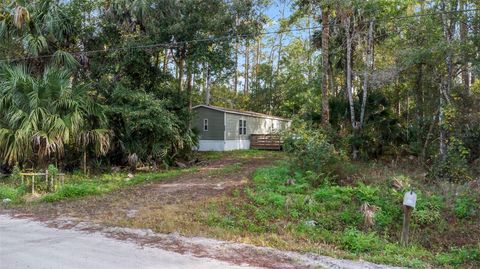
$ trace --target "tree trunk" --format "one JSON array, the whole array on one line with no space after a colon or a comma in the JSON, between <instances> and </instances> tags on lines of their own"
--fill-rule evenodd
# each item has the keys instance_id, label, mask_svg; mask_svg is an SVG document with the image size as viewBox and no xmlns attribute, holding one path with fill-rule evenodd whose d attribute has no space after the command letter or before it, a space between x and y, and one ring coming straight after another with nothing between
<instances>
[{"instance_id":1,"label":"tree trunk","mask_svg":"<svg viewBox=\"0 0 480 269\"><path fill-rule=\"evenodd\" d=\"M426 158L426 154L430 138L433 132L434 127L436 122L436 114L438 111L434 114L434 115L431 123L427 134L426 137L423 147L421 157L422 161L425 162Z\"/></svg>"},{"instance_id":2,"label":"tree trunk","mask_svg":"<svg viewBox=\"0 0 480 269\"><path fill-rule=\"evenodd\" d=\"M210 67L208 63L206 65L206 70L205 87L205 104L208 106L210 102Z\"/></svg>"},{"instance_id":3,"label":"tree trunk","mask_svg":"<svg viewBox=\"0 0 480 269\"><path fill-rule=\"evenodd\" d=\"M249 67L250 50L249 45L247 40L245 50L245 62L244 83L244 94L248 93L249 89L249 73L250 65Z\"/></svg>"},{"instance_id":4,"label":"tree trunk","mask_svg":"<svg viewBox=\"0 0 480 269\"><path fill-rule=\"evenodd\" d=\"M329 83L329 92L335 96L338 96L338 90L334 80L333 68L329 63L329 67L327 71L328 73L328 77L330 82Z\"/></svg>"},{"instance_id":5,"label":"tree trunk","mask_svg":"<svg viewBox=\"0 0 480 269\"><path fill-rule=\"evenodd\" d=\"M438 121L439 127L439 149L440 159L443 161L447 160L446 159L446 132L444 118L444 111L445 107L443 95L443 87L444 89L446 83L442 82L440 86L439 99L439 123Z\"/></svg>"},{"instance_id":6,"label":"tree trunk","mask_svg":"<svg viewBox=\"0 0 480 269\"><path fill-rule=\"evenodd\" d=\"M462 52L462 62L461 69L462 79L462 83L464 87L464 90L467 96L471 95L470 87L469 74L469 70L468 65L469 67L468 59L467 55L463 49ZM461 13L460 28L460 40L462 44L465 44L467 37L468 32L467 31L467 18L465 13ZM465 0L460 0L460 9L463 10L465 9Z\"/></svg>"},{"instance_id":7,"label":"tree trunk","mask_svg":"<svg viewBox=\"0 0 480 269\"><path fill-rule=\"evenodd\" d=\"M476 37L480 36L480 22L479 24L480 18L480 3L476 2L478 3L475 3L475 8L476 8L474 21L473 26L473 35L478 36ZM476 79L475 74L476 73L471 70L473 69L470 69L470 84L472 85L474 84ZM477 43L475 55L478 58L480 55L479 51L480 51L478 44L478 41Z\"/></svg>"},{"instance_id":8,"label":"tree trunk","mask_svg":"<svg viewBox=\"0 0 480 269\"><path fill-rule=\"evenodd\" d=\"M192 79L192 65L193 64L189 63L187 65L187 87L188 105L189 111L191 111L192 107L192 94L193 90Z\"/></svg>"},{"instance_id":9,"label":"tree trunk","mask_svg":"<svg viewBox=\"0 0 480 269\"><path fill-rule=\"evenodd\" d=\"M423 83L422 85L423 79L423 64L421 63L417 65L417 74L415 86L416 108L416 117L417 123L420 123L424 116L423 111L424 104L423 103Z\"/></svg>"},{"instance_id":10,"label":"tree trunk","mask_svg":"<svg viewBox=\"0 0 480 269\"><path fill-rule=\"evenodd\" d=\"M329 124L330 111L329 110L328 90L329 82L328 84L329 56L329 10L324 7L322 11L322 124L327 127Z\"/></svg>"},{"instance_id":11,"label":"tree trunk","mask_svg":"<svg viewBox=\"0 0 480 269\"><path fill-rule=\"evenodd\" d=\"M179 92L182 92L183 90L183 75L184 75L185 53L184 48L181 48L179 52L178 63L178 78Z\"/></svg>"},{"instance_id":12,"label":"tree trunk","mask_svg":"<svg viewBox=\"0 0 480 269\"><path fill-rule=\"evenodd\" d=\"M353 129L357 129L357 126L355 118L355 112L353 99L352 78L352 35L350 30L351 26L350 16L346 16L343 18L343 22L346 34L346 87L347 95L349 103L350 114L351 124Z\"/></svg>"},{"instance_id":13,"label":"tree trunk","mask_svg":"<svg viewBox=\"0 0 480 269\"><path fill-rule=\"evenodd\" d=\"M235 49L234 53L235 57L235 66L234 83L234 91L236 95L238 90L238 88L237 90L238 84L238 55L239 43L237 38L235 41Z\"/></svg>"},{"instance_id":14,"label":"tree trunk","mask_svg":"<svg viewBox=\"0 0 480 269\"><path fill-rule=\"evenodd\" d=\"M441 160L446 161L447 147L446 142L447 136L447 132L444 113L446 104L445 105L445 101L449 101L449 95L451 87L453 73L452 69L452 58L450 45L451 43L451 35L453 32L454 27L454 23L448 20L447 15L445 12L446 8L445 0L443 0L441 4L443 13L442 14L443 33L447 49L445 60L447 68L447 76L442 78L442 82L440 86L439 101L439 130L440 128L439 137L439 152ZM457 6L452 6L452 12L456 7Z\"/></svg>"},{"instance_id":15,"label":"tree trunk","mask_svg":"<svg viewBox=\"0 0 480 269\"><path fill-rule=\"evenodd\" d=\"M165 50L165 52L163 64L163 74L166 74L167 72L168 65L168 61L169 51L167 47Z\"/></svg>"},{"instance_id":16,"label":"tree trunk","mask_svg":"<svg viewBox=\"0 0 480 269\"><path fill-rule=\"evenodd\" d=\"M259 88L258 87L259 82L258 77L259 68L261 51L261 39L259 38L257 38L256 45L255 62L255 75L254 79L255 83L255 87Z\"/></svg>"},{"instance_id":17,"label":"tree trunk","mask_svg":"<svg viewBox=\"0 0 480 269\"><path fill-rule=\"evenodd\" d=\"M183 81L184 65L184 61L181 57L179 60L178 71L178 86L179 92L182 92L183 90Z\"/></svg>"},{"instance_id":18,"label":"tree trunk","mask_svg":"<svg viewBox=\"0 0 480 269\"><path fill-rule=\"evenodd\" d=\"M366 58L366 65L364 73L364 80L363 91L362 102L360 120L360 128L363 128L364 123L365 119L364 120L365 114L366 105L368 90L368 86L369 74L373 69L372 49L373 45L373 30L374 24L373 26L374 21L370 21L369 26L367 41Z\"/></svg>"},{"instance_id":19,"label":"tree trunk","mask_svg":"<svg viewBox=\"0 0 480 269\"><path fill-rule=\"evenodd\" d=\"M346 84L346 90L349 104L350 116L351 123L354 135L357 135L358 125L356 121L354 103L353 99L352 76L352 58L353 54L352 50L353 44L353 35L351 27L351 18L349 14L342 14L342 20L346 35L346 70L345 74ZM356 160L358 157L359 150L356 144L352 144L352 159Z\"/></svg>"},{"instance_id":20,"label":"tree trunk","mask_svg":"<svg viewBox=\"0 0 480 269\"><path fill-rule=\"evenodd\" d=\"M277 63L276 76L278 79L280 70L281 64L281 56L283 48L283 33L281 32L280 31L279 38L278 52L277 57ZM285 1L281 1L283 2L280 21L282 21L284 19L285 15ZM280 26L280 30L282 30L282 29Z\"/></svg>"}]
</instances>

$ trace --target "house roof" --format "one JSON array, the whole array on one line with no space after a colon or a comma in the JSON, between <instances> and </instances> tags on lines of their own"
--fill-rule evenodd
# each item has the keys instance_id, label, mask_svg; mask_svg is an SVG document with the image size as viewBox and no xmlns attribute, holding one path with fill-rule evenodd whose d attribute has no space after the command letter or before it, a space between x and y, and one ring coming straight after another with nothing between
<instances>
[{"instance_id":1,"label":"house roof","mask_svg":"<svg viewBox=\"0 0 480 269\"><path fill-rule=\"evenodd\" d=\"M201 107L227 113L243 115L249 116L273 119L285 121L291 121L288 119L274 116L260 113L256 112L240 110L215 106L208 105L198 105L193 107L193 109Z\"/></svg>"}]
</instances>

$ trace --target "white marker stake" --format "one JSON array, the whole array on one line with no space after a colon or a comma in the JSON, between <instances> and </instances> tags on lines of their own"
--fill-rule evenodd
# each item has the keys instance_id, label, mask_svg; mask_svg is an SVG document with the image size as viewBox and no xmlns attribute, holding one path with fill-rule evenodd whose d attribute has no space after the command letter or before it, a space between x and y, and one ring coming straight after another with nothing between
<instances>
[{"instance_id":1,"label":"white marker stake","mask_svg":"<svg viewBox=\"0 0 480 269\"><path fill-rule=\"evenodd\" d=\"M413 191L408 191L410 192L405 193L403 203L404 216L403 223L401 239L401 243L405 246L408 244L409 230L409 225L411 216L411 212L412 212L416 205L416 200L417 196L416 195Z\"/></svg>"},{"instance_id":2,"label":"white marker stake","mask_svg":"<svg viewBox=\"0 0 480 269\"><path fill-rule=\"evenodd\" d=\"M403 205L413 208L415 208L416 204L417 195L412 191L408 191L410 192L405 193L403 203Z\"/></svg>"}]
</instances>

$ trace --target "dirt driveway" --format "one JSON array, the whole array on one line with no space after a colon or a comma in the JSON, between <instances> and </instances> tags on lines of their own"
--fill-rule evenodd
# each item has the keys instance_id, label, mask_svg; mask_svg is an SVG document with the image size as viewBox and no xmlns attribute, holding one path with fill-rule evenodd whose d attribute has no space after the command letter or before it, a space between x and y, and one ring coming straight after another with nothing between
<instances>
[{"instance_id":1,"label":"dirt driveway","mask_svg":"<svg viewBox=\"0 0 480 269\"><path fill-rule=\"evenodd\" d=\"M16 209L15 213L34 217L40 220L49 220L60 217L92 222L98 224L120 226L131 226L127 223L134 222L149 221L144 218L157 216L159 218L150 220L156 223L155 227L147 226L157 231L168 232L175 232L165 226L166 230L161 228L161 223L166 221L176 206L181 206L182 211L188 210L189 206L197 205L209 197L219 196L249 183L252 173L259 167L268 165L279 159L280 155L267 152L258 156L238 158L234 155L215 160L206 160L201 162L196 172L187 173L161 181L152 181L118 190L111 193L99 196L94 196L73 200L66 200L54 203L44 203L30 205Z\"/></svg>"},{"instance_id":2,"label":"dirt driveway","mask_svg":"<svg viewBox=\"0 0 480 269\"><path fill-rule=\"evenodd\" d=\"M126 188L101 196L93 196L80 199L49 203L31 204L5 212L12 217L39 221L52 228L68 229L95 234L121 240L131 241L140 246L158 248L199 258L210 258L238 265L246 265L264 268L288 269L293 268L349 268L353 269L366 268L394 268L388 266L378 265L362 261L351 261L315 255L297 253L205 238L215 236L215 229L204 224L205 216L199 217L199 214L206 214L209 204L218 197L231 194L234 190L250 184L252 174L257 168L269 165L284 156L278 154L266 152L255 156L241 157L227 154L221 158L207 161L200 165L197 171L161 181L154 181ZM229 240L236 241L234 237Z\"/></svg>"}]
</instances>

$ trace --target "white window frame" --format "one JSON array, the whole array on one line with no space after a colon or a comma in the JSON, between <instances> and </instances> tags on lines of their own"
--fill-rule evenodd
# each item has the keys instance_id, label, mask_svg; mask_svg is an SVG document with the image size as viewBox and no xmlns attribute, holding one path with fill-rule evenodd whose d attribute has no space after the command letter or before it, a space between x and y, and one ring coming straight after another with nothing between
<instances>
[{"instance_id":1,"label":"white window frame","mask_svg":"<svg viewBox=\"0 0 480 269\"><path fill-rule=\"evenodd\" d=\"M239 122L238 133L240 135L246 135L246 120L244 119L239 119L238 124Z\"/></svg>"},{"instance_id":2,"label":"white window frame","mask_svg":"<svg viewBox=\"0 0 480 269\"><path fill-rule=\"evenodd\" d=\"M203 131L206 132L208 131L208 119L204 119L203 122Z\"/></svg>"}]
</instances>

